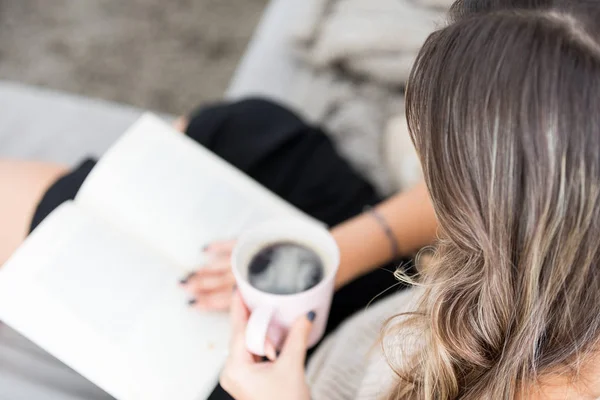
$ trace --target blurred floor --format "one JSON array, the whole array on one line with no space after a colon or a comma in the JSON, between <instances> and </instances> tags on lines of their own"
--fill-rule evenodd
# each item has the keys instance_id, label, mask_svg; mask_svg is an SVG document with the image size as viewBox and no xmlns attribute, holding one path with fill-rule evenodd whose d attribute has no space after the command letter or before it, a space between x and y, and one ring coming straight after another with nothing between
<instances>
[{"instance_id":1,"label":"blurred floor","mask_svg":"<svg viewBox=\"0 0 600 400\"><path fill-rule=\"evenodd\" d=\"M219 99L224 92L268 0L0 0L0 78L121 102L152 110L177 114L187 112L199 103Z\"/></svg>"}]
</instances>

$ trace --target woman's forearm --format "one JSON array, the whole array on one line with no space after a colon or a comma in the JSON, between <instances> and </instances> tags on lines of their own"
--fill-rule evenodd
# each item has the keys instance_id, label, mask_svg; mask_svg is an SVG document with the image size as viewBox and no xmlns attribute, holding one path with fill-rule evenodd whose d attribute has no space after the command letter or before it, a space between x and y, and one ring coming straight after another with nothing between
<instances>
[{"instance_id":1,"label":"woman's forearm","mask_svg":"<svg viewBox=\"0 0 600 400\"><path fill-rule=\"evenodd\" d=\"M392 260L397 256L408 256L424 246L432 243L435 238L437 223L425 183L421 183L410 190L400 193L381 203L376 208L377 212L383 217L390 228L397 243L399 255L394 254L394 247L380 222L371 213L364 213L333 228L332 233L340 248L341 254L341 263L336 282L337 288L381 265Z\"/></svg>"}]
</instances>

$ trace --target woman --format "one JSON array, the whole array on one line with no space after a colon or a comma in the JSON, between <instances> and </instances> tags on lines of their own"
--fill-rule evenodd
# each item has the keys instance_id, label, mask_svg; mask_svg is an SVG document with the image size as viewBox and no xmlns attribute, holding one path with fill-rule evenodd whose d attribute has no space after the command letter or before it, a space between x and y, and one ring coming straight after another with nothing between
<instances>
[{"instance_id":1,"label":"woman","mask_svg":"<svg viewBox=\"0 0 600 400\"><path fill-rule=\"evenodd\" d=\"M462 21L434 35L425 47L409 91L411 125L441 225L441 238L435 260L423 274L425 293L411 291L385 300L347 324L313 356L308 372L315 398L369 397L368 379L375 377L375 387L393 398L510 398L522 393L548 393L548 387L557 388L563 396L570 391L580 396L587 377L594 374L593 352L588 351L597 336L593 324L598 304L593 276L576 275L589 270L590 263L569 262L564 246L548 246L543 240L554 235L576 236L594 260L595 250L577 222L597 223L594 205L575 201L577 189L593 189L595 165L591 156L582 153L582 172L574 175L571 157L558 178L569 181L555 197L553 181L545 182L543 178L554 177L556 161L538 142L553 137L551 149L598 149L588 136L595 121L593 96L588 95L596 82L591 72L578 80L578 73L543 75L546 63L559 72L584 65L593 56L583 51L576 54L577 65L564 65L558 44L553 58L532 50L560 41L550 34L553 27L572 53L581 32L570 21L585 23L594 10L587 12L518 14L492 14ZM265 111L287 129L266 135L277 143L260 152L263 157L233 161L254 177L303 209L338 220L377 200L372 190L337 157L321 134L276 107L259 102L247 102L232 108L220 106L199 113L186 132L198 136L213 150L227 133L223 125L234 131L261 121L250 119L235 127L236 115ZM257 366L240 345L246 313L238 298L232 313L236 330L231 357L222 379L226 387L239 400L279 398L307 395L303 372L304 336L311 324L300 319L278 361ZM317 207L321 196L307 196L308 183L291 188L277 187L267 166L276 158L292 156L307 164L322 166L323 159L332 161L335 173L322 178L344 177L344 188L335 190L332 198L342 212ZM362 248L363 233L373 233L377 257L390 258L408 244L400 239L401 220L382 207L380 216L364 215L338 229L371 225L354 238L357 250ZM368 333L378 332L381 319L404 310L410 311L417 299L419 314L388 331L385 348L391 363L404 378L383 385L381 371L393 371L385 364L372 363L365 374L360 350L371 347ZM69 190L75 192L73 183L84 176L88 164L54 184L37 209L34 225ZM421 199L423 213L406 233L407 241L422 228L431 233L436 222L427 206L427 193L422 189L397 199ZM558 129L545 135L540 117L558 114L556 86L565 91L567 105L562 104ZM31 192L33 200L64 170L43 171L33 176L42 178ZM570 320L541 324L573 304L591 310L586 314L568 313ZM532 63L506 77L501 73L516 60ZM344 344L358 331L362 336L350 352ZM586 121L578 120L574 107L589 108ZM445 74L430 66L437 63L457 69ZM412 209L389 207L396 213L411 216ZM562 287L553 288L554 277L565 275ZM440 100L450 98L443 90L452 92L454 109ZM20 200L25 215L34 209L34 200L27 205ZM595 36L583 36L583 42L593 49ZM565 238L566 249L578 257L569 237ZM563 114L575 136L565 134ZM321 154L321 158L307 163L306 154ZM526 32L541 42L519 40ZM530 100L525 94L539 94L540 87L549 91ZM489 137L492 127L504 130L501 135ZM559 259L569 267L555 272L561 264L547 261ZM354 261L346 256L341 270L355 271L344 266ZM486 42L476 41L475 25ZM456 42L465 45L461 51L451 51ZM344 307L333 308L333 317L344 312ZM496 7L501 1L487 1L486 6ZM496 61L499 49L508 55ZM471 7L470 11L481 12L486 7ZM568 223L564 232L554 225ZM518 105L529 112L513 112ZM520 85L508 84L516 76ZM202 122L202 132L193 131ZM296 135L301 130L309 139ZM328 185L318 186L315 194ZM483 76L496 70L497 75Z\"/></svg>"},{"instance_id":2,"label":"woman","mask_svg":"<svg viewBox=\"0 0 600 400\"><path fill-rule=\"evenodd\" d=\"M259 364L245 351L243 333L248 313L238 297L233 305L232 318L235 329L229 360L221 378L222 385L238 400L271 399L318 399L355 398L419 399L594 399L600 397L600 199L600 42L600 6L586 1L530 10L503 10L466 16L431 35L420 52L407 89L407 111L412 137L422 162L426 182L439 223L439 238L432 260L420 272L418 288L399 293L360 314L341 327L314 353L305 379L303 347L311 322L303 317L294 326L278 361ZM381 344L385 356L367 351L373 324L386 326Z\"/></svg>"},{"instance_id":3,"label":"woman","mask_svg":"<svg viewBox=\"0 0 600 400\"><path fill-rule=\"evenodd\" d=\"M420 248L432 242L435 236L436 220L423 183L382 203L383 197L337 153L327 135L317 127L309 126L291 112L266 100L249 99L238 102L219 104L201 108L190 117L177 121L175 126L187 135L223 158L287 201L330 226L341 251L342 261L335 285L339 289L333 307L339 309L330 322L328 331L332 330L339 322L395 283L393 272L399 263ZM0 267L33 228L61 203L74 197L96 162L90 158L71 170L61 165L0 159L0 189L3 193L0 210ZM182 278L181 285L190 292L190 305L201 309L224 310L229 307L233 283L229 260L234 241L226 240L205 246L208 264L199 267L196 273Z\"/></svg>"},{"instance_id":4,"label":"woman","mask_svg":"<svg viewBox=\"0 0 600 400\"><path fill-rule=\"evenodd\" d=\"M424 184L382 203L381 195L337 153L328 137L319 128L310 126L288 110L265 100L249 99L238 102L204 107L189 118L189 124L178 126L190 137L214 152L296 207L331 226L342 255L342 261L336 283L338 289L334 297L326 332L331 332L347 317L373 300L382 298L400 288L393 274L401 259L434 240L436 223ZM74 198L81 185L95 164L95 160L86 160L72 170L60 165L13 161L0 161L0 222L0 267L31 230L62 202ZM209 263L200 267L197 273L172 283L190 291L190 306L204 309L227 309L231 300L233 281L228 263L232 242L218 242L206 247ZM72 390L71 397L90 399L102 398L92 389L85 391L80 388L90 386L68 375L64 380L72 384L42 382L50 390L54 384L56 391ZM8 363L2 348L2 330L0 326L0 376L12 376L23 370L18 358ZM4 348L24 348L10 337ZM218 386L211 398L229 398ZM18 377L35 385L37 380L29 374ZM365 212L365 207L377 208Z\"/></svg>"}]
</instances>

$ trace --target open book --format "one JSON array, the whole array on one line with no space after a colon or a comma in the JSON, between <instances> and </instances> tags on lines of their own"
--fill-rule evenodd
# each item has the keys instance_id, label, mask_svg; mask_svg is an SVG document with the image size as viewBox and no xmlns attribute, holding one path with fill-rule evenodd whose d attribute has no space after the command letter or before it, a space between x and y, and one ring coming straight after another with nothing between
<instances>
[{"instance_id":1,"label":"open book","mask_svg":"<svg viewBox=\"0 0 600 400\"><path fill-rule=\"evenodd\" d=\"M65 203L54 211L29 237L0 271L0 319L119 400L196 400L205 398L212 390L226 355L229 329L227 314L203 313L187 306L189 297L177 283L187 272L202 265L202 247L213 240L234 237L247 227L267 219L288 216L309 218L207 150L149 113L133 125L100 161L87 178L74 201Z\"/></svg>"}]
</instances>

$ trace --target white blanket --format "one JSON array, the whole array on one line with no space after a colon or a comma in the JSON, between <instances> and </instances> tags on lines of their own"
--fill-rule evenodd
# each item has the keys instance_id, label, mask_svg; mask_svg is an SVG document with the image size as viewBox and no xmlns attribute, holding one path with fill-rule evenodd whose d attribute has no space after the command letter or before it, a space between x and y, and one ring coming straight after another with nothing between
<instances>
[{"instance_id":1,"label":"white blanket","mask_svg":"<svg viewBox=\"0 0 600 400\"><path fill-rule=\"evenodd\" d=\"M306 61L318 68L324 68L336 66L355 74L380 83L401 86L406 82L414 59L423 42L441 21L444 14L438 9L408 0L310 0L313 5L311 12L307 12L304 20L300 20L294 35L297 45Z\"/></svg>"},{"instance_id":2,"label":"white blanket","mask_svg":"<svg viewBox=\"0 0 600 400\"><path fill-rule=\"evenodd\" d=\"M403 89L418 51L424 41L433 30L444 23L446 9L451 4L450 0L303 0L311 3L296 20L292 30L292 38L298 57L311 66L320 85L318 92L310 94L317 103L326 103L317 119L322 124L331 132L340 150L384 193L406 188L419 179L420 173L417 160L409 140L404 117Z\"/></svg>"}]
</instances>

